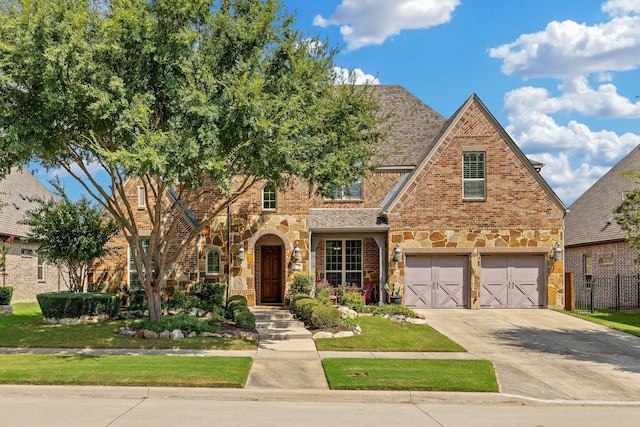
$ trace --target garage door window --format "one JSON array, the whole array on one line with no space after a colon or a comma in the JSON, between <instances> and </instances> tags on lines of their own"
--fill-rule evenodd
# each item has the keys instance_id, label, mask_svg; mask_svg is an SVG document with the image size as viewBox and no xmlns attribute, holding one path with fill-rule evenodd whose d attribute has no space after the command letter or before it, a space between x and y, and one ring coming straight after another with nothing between
<instances>
[{"instance_id":1,"label":"garage door window","mask_svg":"<svg viewBox=\"0 0 640 427\"><path fill-rule=\"evenodd\" d=\"M463 199L480 200L485 198L485 152L467 152L463 154Z\"/></svg>"},{"instance_id":2,"label":"garage door window","mask_svg":"<svg viewBox=\"0 0 640 427\"><path fill-rule=\"evenodd\" d=\"M333 286L337 286L346 283L360 287L362 286L362 240L327 240L325 251L325 269L327 282Z\"/></svg>"}]
</instances>

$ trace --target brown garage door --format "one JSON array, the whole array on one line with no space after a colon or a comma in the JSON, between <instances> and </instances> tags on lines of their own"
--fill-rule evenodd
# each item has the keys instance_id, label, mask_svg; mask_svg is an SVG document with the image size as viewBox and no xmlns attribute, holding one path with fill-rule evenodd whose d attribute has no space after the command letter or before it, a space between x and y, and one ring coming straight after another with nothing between
<instances>
[{"instance_id":1,"label":"brown garage door","mask_svg":"<svg viewBox=\"0 0 640 427\"><path fill-rule=\"evenodd\" d=\"M416 308L465 308L469 306L468 275L468 256L412 255L406 255L405 260L405 305Z\"/></svg>"},{"instance_id":2,"label":"brown garage door","mask_svg":"<svg viewBox=\"0 0 640 427\"><path fill-rule=\"evenodd\" d=\"M546 282L544 272L545 259L544 255L491 255L481 256L481 308L539 308L544 307L545 289Z\"/></svg>"}]
</instances>

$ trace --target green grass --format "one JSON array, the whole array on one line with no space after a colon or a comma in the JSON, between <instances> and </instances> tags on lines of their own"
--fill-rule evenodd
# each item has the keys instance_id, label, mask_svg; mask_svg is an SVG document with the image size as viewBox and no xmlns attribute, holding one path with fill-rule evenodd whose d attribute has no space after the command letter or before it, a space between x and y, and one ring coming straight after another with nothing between
<instances>
[{"instance_id":1,"label":"green grass","mask_svg":"<svg viewBox=\"0 0 640 427\"><path fill-rule=\"evenodd\" d=\"M466 352L464 348L427 325L418 325L403 323L398 323L379 317L373 316L369 317L358 317L357 322L363 330L362 334L357 336L335 339L316 339L316 346L319 351L345 351L400 352Z\"/></svg>"},{"instance_id":2,"label":"green grass","mask_svg":"<svg viewBox=\"0 0 640 427\"><path fill-rule=\"evenodd\" d=\"M0 383L9 384L88 385L149 386L172 386L241 388L245 385L252 362L252 358L238 357L153 356L98 356L76 355L0 355Z\"/></svg>"},{"instance_id":3,"label":"green grass","mask_svg":"<svg viewBox=\"0 0 640 427\"><path fill-rule=\"evenodd\" d=\"M616 312L610 313L598 312L591 314L580 314L563 310L564 313L614 329L622 331L636 336L640 336L640 312Z\"/></svg>"},{"instance_id":4,"label":"green grass","mask_svg":"<svg viewBox=\"0 0 640 427\"><path fill-rule=\"evenodd\" d=\"M234 350L254 350L257 346L255 340L220 338L193 338L178 340L161 339L149 340L128 338L115 333L120 327L125 325L127 321L113 321L91 324L63 325L45 324L42 320L42 315L37 303L18 303L13 305L14 314L9 316L0 316L0 346L16 348L78 348L109 349L123 348L138 349L211 349Z\"/></svg>"},{"instance_id":5,"label":"green grass","mask_svg":"<svg viewBox=\"0 0 640 427\"><path fill-rule=\"evenodd\" d=\"M438 391L491 392L498 392L498 387L492 362L481 360L444 360L422 359L417 360L397 359L324 359L322 363L331 389L338 390L415 390Z\"/></svg>"}]
</instances>

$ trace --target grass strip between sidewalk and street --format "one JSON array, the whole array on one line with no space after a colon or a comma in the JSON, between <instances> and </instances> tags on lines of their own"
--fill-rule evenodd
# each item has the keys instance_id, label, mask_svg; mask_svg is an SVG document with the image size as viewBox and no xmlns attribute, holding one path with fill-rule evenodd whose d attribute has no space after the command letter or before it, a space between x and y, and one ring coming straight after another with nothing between
<instances>
[{"instance_id":1,"label":"grass strip between sidewalk and street","mask_svg":"<svg viewBox=\"0 0 640 427\"><path fill-rule=\"evenodd\" d=\"M491 362L483 360L449 360L419 359L415 360L399 359L336 359L330 358L322 361L330 388L334 390L401 390L483 392L499 392L494 369Z\"/></svg>"},{"instance_id":2,"label":"grass strip between sidewalk and street","mask_svg":"<svg viewBox=\"0 0 640 427\"><path fill-rule=\"evenodd\" d=\"M640 312L636 311L624 312L597 312L590 314L582 314L566 311L561 311L566 314L611 328L637 336L640 336Z\"/></svg>"},{"instance_id":3,"label":"grass strip between sidewalk and street","mask_svg":"<svg viewBox=\"0 0 640 427\"><path fill-rule=\"evenodd\" d=\"M356 322L363 330L362 335L337 339L316 339L316 346L319 351L357 351L380 352L467 352L464 348L427 325L399 323L384 318L372 316L356 318Z\"/></svg>"},{"instance_id":4,"label":"grass strip between sidewalk and street","mask_svg":"<svg viewBox=\"0 0 640 427\"><path fill-rule=\"evenodd\" d=\"M73 385L134 386L212 387L219 388L241 388L245 385L252 362L251 358L243 357L154 356L100 356L78 355L41 355L37 354L19 355L0 355L0 384Z\"/></svg>"}]
</instances>

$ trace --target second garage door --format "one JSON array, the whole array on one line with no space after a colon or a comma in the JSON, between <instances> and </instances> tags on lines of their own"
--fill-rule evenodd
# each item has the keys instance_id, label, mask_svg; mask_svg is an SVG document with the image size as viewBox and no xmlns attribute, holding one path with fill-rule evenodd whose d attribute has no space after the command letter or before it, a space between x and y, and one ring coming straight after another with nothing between
<instances>
[{"instance_id":1,"label":"second garage door","mask_svg":"<svg viewBox=\"0 0 640 427\"><path fill-rule=\"evenodd\" d=\"M481 256L481 287L480 296L482 308L535 308L544 307L545 289L544 271L545 259L543 255L492 255Z\"/></svg>"},{"instance_id":2,"label":"second garage door","mask_svg":"<svg viewBox=\"0 0 640 427\"><path fill-rule=\"evenodd\" d=\"M469 256L412 255L407 255L405 259L405 306L417 308L468 308L469 295L468 286L469 281L468 274Z\"/></svg>"}]
</instances>

